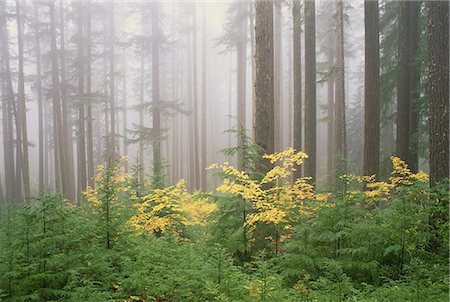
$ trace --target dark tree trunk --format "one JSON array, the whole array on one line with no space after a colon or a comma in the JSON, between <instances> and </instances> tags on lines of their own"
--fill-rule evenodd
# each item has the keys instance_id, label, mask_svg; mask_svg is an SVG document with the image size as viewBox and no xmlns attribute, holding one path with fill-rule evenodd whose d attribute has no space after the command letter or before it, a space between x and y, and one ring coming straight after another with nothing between
<instances>
[{"instance_id":1,"label":"dark tree trunk","mask_svg":"<svg viewBox=\"0 0 450 302\"><path fill-rule=\"evenodd\" d=\"M419 21L420 1L408 1L408 11L410 22L410 36L409 43L411 63L410 84L411 92L410 101L411 103L409 121L409 131L410 143L409 156L410 154L409 162L411 171L416 172L418 171L419 162L418 149L418 142L417 135L419 123L419 117L418 106L420 94L419 90L420 76L419 66L416 60L417 56L419 39Z\"/></svg>"},{"instance_id":2,"label":"dark tree trunk","mask_svg":"<svg viewBox=\"0 0 450 302\"><path fill-rule=\"evenodd\" d=\"M312 183L315 183L316 177L316 95L316 62L315 23L315 1L305 1L305 152L308 154L309 158L305 160L305 175L312 178Z\"/></svg>"},{"instance_id":3,"label":"dark tree trunk","mask_svg":"<svg viewBox=\"0 0 450 302\"><path fill-rule=\"evenodd\" d=\"M22 136L21 144L22 154L22 172L24 188L25 197L30 197L30 184L29 167L28 144L27 118L26 111L25 89L24 64L24 54L23 37L24 33L23 30L24 22L23 17L21 13L21 1L17 0L16 3L17 32L18 50L18 59L19 63L18 70L18 110L17 112L21 126ZM19 144L19 140L17 143Z\"/></svg>"},{"instance_id":4,"label":"dark tree trunk","mask_svg":"<svg viewBox=\"0 0 450 302\"><path fill-rule=\"evenodd\" d=\"M39 159L38 178L38 191L41 195L44 191L44 144L43 113L42 84L41 50L40 52L40 28L39 13L38 4L34 2L34 19L35 41L36 70L36 90L38 105L38 153Z\"/></svg>"},{"instance_id":5,"label":"dark tree trunk","mask_svg":"<svg viewBox=\"0 0 450 302\"><path fill-rule=\"evenodd\" d=\"M336 6L336 51L335 92L335 100L336 104L335 111L335 154L338 158L336 161L336 169L341 173L346 173L346 129L345 106L345 72L344 49L344 9L342 0L338 0Z\"/></svg>"},{"instance_id":6,"label":"dark tree trunk","mask_svg":"<svg viewBox=\"0 0 450 302\"><path fill-rule=\"evenodd\" d=\"M58 57L58 53L56 43L56 20L54 2L49 2L50 10L51 52L51 62L52 84L52 101L53 113L54 153L55 185L57 192L61 192L66 196L67 190L62 179L67 174L65 170L66 164L65 166L66 161L63 143L64 129L62 126L62 119L60 95L59 84Z\"/></svg>"},{"instance_id":7,"label":"dark tree trunk","mask_svg":"<svg viewBox=\"0 0 450 302\"><path fill-rule=\"evenodd\" d=\"M199 138L198 107L198 79L197 72L198 68L197 63L197 12L196 5L197 4L193 3L193 12L192 16L193 20L192 33L193 44L192 46L193 51L192 55L193 57L193 77L192 81L193 89L193 102L194 134L193 138L194 144L194 156L195 190L200 186L200 162L199 164L200 156Z\"/></svg>"},{"instance_id":8,"label":"dark tree trunk","mask_svg":"<svg viewBox=\"0 0 450 302\"><path fill-rule=\"evenodd\" d=\"M274 48L273 25L273 3L268 0L257 0L255 3L255 55L254 104L254 120L253 122L255 143L262 148L263 152L270 154L274 152ZM266 171L269 166L260 168L262 172Z\"/></svg>"},{"instance_id":9,"label":"dark tree trunk","mask_svg":"<svg viewBox=\"0 0 450 302\"><path fill-rule=\"evenodd\" d=\"M207 105L207 43L207 35L206 12L206 5L207 4L203 3L202 22L202 96L201 119L201 143L202 141L201 150L201 187L204 192L208 191L207 190L207 173L206 169L207 165Z\"/></svg>"},{"instance_id":10,"label":"dark tree trunk","mask_svg":"<svg viewBox=\"0 0 450 302\"><path fill-rule=\"evenodd\" d=\"M108 151L112 158L117 158L116 147L116 123L115 88L115 19L114 13L115 11L114 6L114 2L111 2L110 7L110 19L109 48L110 61L109 68L110 66L109 74L110 112L110 147Z\"/></svg>"},{"instance_id":11,"label":"dark tree trunk","mask_svg":"<svg viewBox=\"0 0 450 302\"><path fill-rule=\"evenodd\" d=\"M16 199L16 194L14 182L15 178L14 151L13 125L12 118L13 118L12 105L14 101L14 94L11 82L11 76L9 64L9 44L6 19L5 2L0 1L0 13L2 17L0 25L0 36L2 44L1 51L2 65L1 69L3 77L1 78L2 88L2 108L3 142L5 177L5 184L6 198L8 203L13 203Z\"/></svg>"},{"instance_id":12,"label":"dark tree trunk","mask_svg":"<svg viewBox=\"0 0 450 302\"><path fill-rule=\"evenodd\" d=\"M334 176L336 155L335 148L334 140L335 122L335 103L334 105L335 79L334 72L331 72L327 80L327 143L327 183L330 185L334 184ZM334 53L331 47L328 56L328 61L330 66L334 66Z\"/></svg>"},{"instance_id":13,"label":"dark tree trunk","mask_svg":"<svg viewBox=\"0 0 450 302\"><path fill-rule=\"evenodd\" d=\"M378 1L365 0L365 5L364 9L365 13L365 69L364 90L365 102L364 125L364 148L363 175L374 175L379 176L379 149L380 127L379 72L379 22Z\"/></svg>"},{"instance_id":14,"label":"dark tree trunk","mask_svg":"<svg viewBox=\"0 0 450 302\"><path fill-rule=\"evenodd\" d=\"M247 69L246 71L247 63L247 21L246 13L247 3L241 2L239 7L239 11L240 15L246 17L241 17L242 19L239 25L239 36L237 46L237 98L238 106L237 113L238 125L244 129L246 128L246 79ZM242 136L238 136L238 144L239 150L237 155L237 159L238 163L240 169L245 169L243 162L243 158L242 149L244 144Z\"/></svg>"},{"instance_id":15,"label":"dark tree trunk","mask_svg":"<svg viewBox=\"0 0 450 302\"><path fill-rule=\"evenodd\" d=\"M79 98L78 111L78 135L77 154L78 162L77 166L78 174L78 192L77 196L80 197L82 193L86 190L87 183L86 162L86 151L85 128L85 108L84 104L85 96L85 76L84 71L85 67L84 60L85 60L84 53L84 32L83 27L84 21L82 1L77 4L78 6L78 51L78 94Z\"/></svg>"},{"instance_id":16,"label":"dark tree trunk","mask_svg":"<svg viewBox=\"0 0 450 302\"><path fill-rule=\"evenodd\" d=\"M445 1L427 1L428 15L428 50L429 54L428 79L428 85L427 89L429 100L429 125L430 147L430 179L432 187L441 180L449 177L449 2Z\"/></svg>"},{"instance_id":17,"label":"dark tree trunk","mask_svg":"<svg viewBox=\"0 0 450 302\"><path fill-rule=\"evenodd\" d=\"M396 151L396 155L408 163L410 158L409 154L410 138L410 131L409 129L410 123L409 119L410 115L410 104L411 90L410 86L411 60L409 40L411 32L410 23L410 15L408 12L409 1L399 1L398 6L398 64L397 87L397 120Z\"/></svg>"},{"instance_id":18,"label":"dark tree trunk","mask_svg":"<svg viewBox=\"0 0 450 302\"><path fill-rule=\"evenodd\" d=\"M162 176L161 157L161 131L160 108L160 93L159 52L160 35L159 24L159 3L155 2L152 5L152 107L153 129L154 133L153 146L153 172L155 177L159 178ZM160 180L157 180L157 185L161 185Z\"/></svg>"},{"instance_id":19,"label":"dark tree trunk","mask_svg":"<svg viewBox=\"0 0 450 302\"><path fill-rule=\"evenodd\" d=\"M92 101L90 100L86 107L87 107L86 126L86 143L87 151L86 149L87 159L87 182L89 186L94 187L94 158L93 135L93 124L92 105ZM86 23L86 56L85 60L86 64L86 95L90 98L92 98L92 85L91 62L92 58L91 53L91 3L89 0L87 4Z\"/></svg>"},{"instance_id":20,"label":"dark tree trunk","mask_svg":"<svg viewBox=\"0 0 450 302\"><path fill-rule=\"evenodd\" d=\"M76 198L75 187L73 150L72 125L72 120L70 107L68 101L66 75L65 42L65 32L64 28L65 24L64 17L64 5L62 0L60 0L60 20L59 24L60 28L60 43L61 47L60 51L61 71L60 93L61 93L62 126L64 130L62 130L61 139L62 151L64 154L65 162L59 163L64 166L63 170L66 172L62 176L63 187L65 191L65 196L71 200L75 200Z\"/></svg>"},{"instance_id":21,"label":"dark tree trunk","mask_svg":"<svg viewBox=\"0 0 450 302\"><path fill-rule=\"evenodd\" d=\"M294 0L293 3L292 13L293 17L293 90L294 88L293 105L294 114L293 121L293 140L294 148L298 151L302 151L302 99L301 88L302 84L301 44L301 5L300 0ZM301 177L301 167L298 167L294 174L294 179Z\"/></svg>"},{"instance_id":22,"label":"dark tree trunk","mask_svg":"<svg viewBox=\"0 0 450 302\"><path fill-rule=\"evenodd\" d=\"M274 141L275 151L281 151L283 142L283 131L282 122L283 118L282 114L283 108L283 96L282 81L283 83L282 74L282 60L283 56L282 51L282 11L281 9L282 1L280 0L273 1L275 10L274 11L274 81Z\"/></svg>"}]
</instances>

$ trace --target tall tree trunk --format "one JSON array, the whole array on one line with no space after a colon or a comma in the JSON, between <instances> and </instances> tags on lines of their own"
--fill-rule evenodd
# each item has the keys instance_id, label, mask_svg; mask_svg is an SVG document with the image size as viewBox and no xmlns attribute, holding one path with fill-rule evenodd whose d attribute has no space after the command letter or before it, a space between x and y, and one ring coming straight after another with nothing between
<instances>
[{"instance_id":1,"label":"tall tree trunk","mask_svg":"<svg viewBox=\"0 0 450 302\"><path fill-rule=\"evenodd\" d=\"M305 175L312 178L312 183L315 183L316 177L316 95L316 62L315 23L315 1L307 0L305 3L305 151L309 157L305 162Z\"/></svg>"},{"instance_id":2,"label":"tall tree trunk","mask_svg":"<svg viewBox=\"0 0 450 302\"><path fill-rule=\"evenodd\" d=\"M78 62L77 66L78 70L78 94L79 98L78 111L78 137L77 152L78 162L77 166L78 174L78 191L77 196L81 197L82 192L86 190L87 183L86 162L86 151L85 128L85 110L84 106L85 94L85 82L84 71L85 67L84 60L85 60L84 53L84 34L83 27L84 21L82 1L77 3L78 17L78 25L77 23L78 31Z\"/></svg>"},{"instance_id":3,"label":"tall tree trunk","mask_svg":"<svg viewBox=\"0 0 450 302\"><path fill-rule=\"evenodd\" d=\"M420 76L419 66L416 60L417 58L419 38L419 21L420 1L407 1L410 24L410 34L409 43L411 64L410 77L410 86L411 90L410 101L409 131L410 143L409 156L410 154L409 162L411 171L416 172L418 171L419 162L418 149L418 142L417 135L419 123L419 118L418 105L420 94L419 90Z\"/></svg>"},{"instance_id":4,"label":"tall tree trunk","mask_svg":"<svg viewBox=\"0 0 450 302\"><path fill-rule=\"evenodd\" d=\"M449 1L427 1L428 15L428 51L429 55L428 78L428 84L427 91L429 99L429 125L430 147L430 176L431 186L433 186L442 179L449 177Z\"/></svg>"},{"instance_id":5,"label":"tall tree trunk","mask_svg":"<svg viewBox=\"0 0 450 302\"><path fill-rule=\"evenodd\" d=\"M152 5L152 107L153 129L154 133L153 146L153 172L155 177L157 178L156 183L157 187L161 185L162 170L161 163L161 131L160 108L160 90L159 49L160 38L159 21L159 3L155 2Z\"/></svg>"},{"instance_id":6,"label":"tall tree trunk","mask_svg":"<svg viewBox=\"0 0 450 302\"><path fill-rule=\"evenodd\" d=\"M282 51L282 12L281 8L282 2L281 0L275 0L274 3L274 41L274 110L274 137L275 151L280 151L283 147L283 123L282 125L283 118L282 114L283 108L283 91L282 87L283 79L282 80L283 75L282 60L283 56Z\"/></svg>"},{"instance_id":7,"label":"tall tree trunk","mask_svg":"<svg viewBox=\"0 0 450 302\"><path fill-rule=\"evenodd\" d=\"M237 111L238 125L245 130L246 126L246 78L247 56L247 21L246 13L247 3L243 2L239 4L239 13L242 19L239 25L239 36L237 46L237 97L238 107ZM237 157L238 165L240 169L245 169L245 166L243 164L243 158L242 149L244 144L242 135L238 135L238 148L239 146Z\"/></svg>"},{"instance_id":8,"label":"tall tree trunk","mask_svg":"<svg viewBox=\"0 0 450 302\"><path fill-rule=\"evenodd\" d=\"M143 54L141 58L140 79L140 85L139 108L139 141L138 145L139 151L139 177L141 182L145 181L144 180L145 163L144 162L144 137L143 133L144 129L144 108L145 86L145 78L144 57Z\"/></svg>"},{"instance_id":9,"label":"tall tree trunk","mask_svg":"<svg viewBox=\"0 0 450 302\"><path fill-rule=\"evenodd\" d=\"M274 59L273 15L273 3L268 0L256 0L255 5L255 67L254 90L255 95L253 108L254 112L254 119L253 123L255 143L262 148L263 152L270 154L274 152ZM260 167L262 172L266 171L269 167Z\"/></svg>"},{"instance_id":10,"label":"tall tree trunk","mask_svg":"<svg viewBox=\"0 0 450 302\"><path fill-rule=\"evenodd\" d=\"M34 19L35 41L36 70L36 91L38 103L38 153L39 159L38 184L38 191L39 195L43 194L44 190L44 144L43 113L42 84L42 75L40 43L40 31L39 10L38 5L35 1L34 6Z\"/></svg>"},{"instance_id":11,"label":"tall tree trunk","mask_svg":"<svg viewBox=\"0 0 450 302\"><path fill-rule=\"evenodd\" d=\"M201 187L204 192L208 191L207 190L207 173L206 169L207 165L207 35L206 12L206 5L207 4L203 3L202 22L202 96L201 119L201 157Z\"/></svg>"},{"instance_id":12,"label":"tall tree trunk","mask_svg":"<svg viewBox=\"0 0 450 302\"><path fill-rule=\"evenodd\" d=\"M60 51L61 71L61 80L60 84L62 119L63 134L61 134L61 149L64 154L65 162L59 163L64 166L65 173L62 176L63 187L65 188L65 196L71 200L75 200L76 196L75 189L74 166L73 151L72 124L71 111L68 103L66 75L65 44L65 34L64 7L63 0L60 0L60 20L59 24L60 28L60 43L61 47Z\"/></svg>"},{"instance_id":13,"label":"tall tree trunk","mask_svg":"<svg viewBox=\"0 0 450 302\"><path fill-rule=\"evenodd\" d=\"M128 157L128 131L127 127L128 119L127 98L127 70L126 66L127 66L126 56L124 52L123 59L123 80L122 84L123 86L123 96L122 103L123 109L122 107L123 121L122 127L123 131L123 155ZM128 159L124 164L125 172L128 173Z\"/></svg>"},{"instance_id":14,"label":"tall tree trunk","mask_svg":"<svg viewBox=\"0 0 450 302\"><path fill-rule=\"evenodd\" d=\"M27 118L26 111L25 89L24 66L24 54L23 37L24 33L23 30L24 22L23 17L21 13L21 1L17 0L16 3L17 32L18 48L18 59L19 63L18 70L18 114L21 125L22 135L22 141L21 139L22 147L22 172L24 188L25 197L30 197L30 185L29 166L28 143Z\"/></svg>"},{"instance_id":15,"label":"tall tree trunk","mask_svg":"<svg viewBox=\"0 0 450 302\"><path fill-rule=\"evenodd\" d=\"M364 4L365 28L365 67L364 90L364 102L365 106L364 119L364 144L363 167L363 175L374 175L379 176L379 155L380 133L380 118L379 63L379 20L378 1L365 0Z\"/></svg>"},{"instance_id":16,"label":"tall tree trunk","mask_svg":"<svg viewBox=\"0 0 450 302\"><path fill-rule=\"evenodd\" d=\"M14 153L13 122L12 121L13 115L12 108L12 104L14 101L14 92L12 91L11 76L9 64L9 43L7 29L7 24L5 7L6 3L0 0L0 12L1 16L0 31L0 37L2 46L1 49L1 70L3 75L1 79L2 89L2 108L3 142L5 177L5 184L6 198L8 203L14 202L16 198L15 184L16 174L15 176Z\"/></svg>"},{"instance_id":17,"label":"tall tree trunk","mask_svg":"<svg viewBox=\"0 0 450 302\"><path fill-rule=\"evenodd\" d=\"M334 102L335 80L334 72L331 72L327 80L327 183L333 186L335 178L333 176L335 169L335 162L336 156L334 140L335 134L335 106ZM331 47L328 56L329 66L334 66L334 53Z\"/></svg>"},{"instance_id":18,"label":"tall tree trunk","mask_svg":"<svg viewBox=\"0 0 450 302\"><path fill-rule=\"evenodd\" d=\"M197 62L197 10L196 3L193 3L193 15L192 13L193 23L192 29L193 31L192 35L193 43L193 81L193 104L194 126L194 138L193 136L194 144L194 150L195 148L194 157L195 186L196 190L200 185L200 174L199 167L200 169L199 156L200 151L199 142L199 138L198 107L198 78L197 74L198 69Z\"/></svg>"},{"instance_id":19,"label":"tall tree trunk","mask_svg":"<svg viewBox=\"0 0 450 302\"><path fill-rule=\"evenodd\" d=\"M398 62L397 89L397 120L396 151L396 155L408 163L410 158L409 156L410 136L409 126L410 108L410 98L411 94L410 83L411 59L409 42L411 29L410 26L410 15L408 12L408 1L400 1L398 5Z\"/></svg>"},{"instance_id":20,"label":"tall tree trunk","mask_svg":"<svg viewBox=\"0 0 450 302\"><path fill-rule=\"evenodd\" d=\"M87 107L86 126L86 137L87 157L87 182L90 187L94 187L94 158L93 135L93 124L92 105L92 101L90 100L86 107ZM90 0L87 2L86 25L86 56L85 60L86 66L86 95L90 98L92 98L92 83L91 62L92 58L91 53L91 4Z\"/></svg>"},{"instance_id":21,"label":"tall tree trunk","mask_svg":"<svg viewBox=\"0 0 450 302\"><path fill-rule=\"evenodd\" d=\"M336 7L336 68L335 75L336 85L335 90L336 96L335 103L336 101L335 120L335 152L338 157L336 167L340 173L346 173L346 129L345 106L345 72L344 49L344 9L342 0L337 0Z\"/></svg>"},{"instance_id":22,"label":"tall tree trunk","mask_svg":"<svg viewBox=\"0 0 450 302\"><path fill-rule=\"evenodd\" d=\"M194 130L195 125L194 123L193 112L194 108L193 101L192 65L192 58L193 60L192 51L192 40L190 36L188 36L187 39L187 64L187 103L190 113L188 120L188 138L187 136L188 143L189 165L188 163L189 183L189 187L192 191L196 188L195 175L195 155Z\"/></svg>"},{"instance_id":23,"label":"tall tree trunk","mask_svg":"<svg viewBox=\"0 0 450 302\"><path fill-rule=\"evenodd\" d=\"M55 185L57 192L62 192L66 197L67 189L65 186L65 182L61 180L67 176L65 163L67 163L65 156L65 152L63 144L64 129L62 126L62 118L60 96L58 62L58 53L56 43L56 22L54 1L49 3L50 9L50 24L51 38L50 36L51 44L51 62L52 84L52 99L53 111L54 155Z\"/></svg>"},{"instance_id":24,"label":"tall tree trunk","mask_svg":"<svg viewBox=\"0 0 450 302\"><path fill-rule=\"evenodd\" d=\"M293 140L294 148L298 151L302 151L302 95L301 91L302 81L301 46L301 5L300 0L294 0L293 3L292 13L293 17L293 90L294 88L293 107L294 112L293 115ZM297 169L294 173L294 179L302 177L301 167L297 167Z\"/></svg>"},{"instance_id":25,"label":"tall tree trunk","mask_svg":"<svg viewBox=\"0 0 450 302\"><path fill-rule=\"evenodd\" d=\"M114 6L114 2L111 2L110 7L110 23L109 44L110 66L109 74L110 112L110 146L109 153L113 158L117 158L116 149L116 119L115 96L115 19L114 13L115 11Z\"/></svg>"}]
</instances>

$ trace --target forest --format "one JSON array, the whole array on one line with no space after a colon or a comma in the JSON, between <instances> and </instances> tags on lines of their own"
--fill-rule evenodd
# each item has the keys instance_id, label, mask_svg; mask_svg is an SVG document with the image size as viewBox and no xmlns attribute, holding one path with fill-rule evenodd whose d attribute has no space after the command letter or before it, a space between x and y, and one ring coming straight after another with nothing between
<instances>
[{"instance_id":1,"label":"forest","mask_svg":"<svg viewBox=\"0 0 450 302\"><path fill-rule=\"evenodd\" d=\"M328 301L449 301L449 203L450 199L449 134L449 58L449 1L383 0L124 0L0 0L0 246L0 301L103 301L140 302L223 301L235 302Z\"/></svg>"}]
</instances>

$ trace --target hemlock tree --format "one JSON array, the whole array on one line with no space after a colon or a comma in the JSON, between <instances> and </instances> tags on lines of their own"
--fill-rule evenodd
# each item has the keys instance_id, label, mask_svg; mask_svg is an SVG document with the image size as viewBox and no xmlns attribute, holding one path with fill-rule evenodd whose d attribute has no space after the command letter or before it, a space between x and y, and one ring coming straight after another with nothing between
<instances>
[{"instance_id":1,"label":"hemlock tree","mask_svg":"<svg viewBox=\"0 0 450 302\"><path fill-rule=\"evenodd\" d=\"M309 158L305 160L305 176L312 177L312 183L314 183L316 179L316 123L317 119L316 114L316 54L315 31L315 1L307 0L309 1L305 1L305 147L305 151Z\"/></svg>"},{"instance_id":2,"label":"hemlock tree","mask_svg":"<svg viewBox=\"0 0 450 302\"><path fill-rule=\"evenodd\" d=\"M363 175L374 175L379 176L379 155L380 117L379 86L379 22L378 1L365 0L364 4L365 46L365 67L364 90L364 144L363 167Z\"/></svg>"},{"instance_id":3,"label":"hemlock tree","mask_svg":"<svg viewBox=\"0 0 450 302\"><path fill-rule=\"evenodd\" d=\"M340 173L346 173L346 128L345 105L345 72L344 49L344 5L342 0L338 0L336 4L336 56L335 79L335 128L334 126L335 134L335 154L339 157L336 161L336 167Z\"/></svg>"},{"instance_id":4,"label":"hemlock tree","mask_svg":"<svg viewBox=\"0 0 450 302\"><path fill-rule=\"evenodd\" d=\"M301 88L302 84L301 71L302 66L301 65L301 5L300 0L293 0L292 14L293 18L293 87L294 91L293 102L293 140L294 148L298 151L302 150L302 101ZM301 177L301 168L299 167L294 173L294 179Z\"/></svg>"},{"instance_id":5,"label":"hemlock tree","mask_svg":"<svg viewBox=\"0 0 450 302\"><path fill-rule=\"evenodd\" d=\"M430 176L431 186L433 186L442 179L449 177L449 1L430 1L426 3L428 12L428 42L429 62L428 85L427 89L429 100L429 125L430 147Z\"/></svg>"},{"instance_id":6,"label":"hemlock tree","mask_svg":"<svg viewBox=\"0 0 450 302\"><path fill-rule=\"evenodd\" d=\"M269 154L274 152L274 61L273 57L274 51L273 28L273 3L268 0L257 0L255 3L255 68L254 91L255 95L254 102L254 124L253 126L255 143L262 148L264 152Z\"/></svg>"}]
</instances>

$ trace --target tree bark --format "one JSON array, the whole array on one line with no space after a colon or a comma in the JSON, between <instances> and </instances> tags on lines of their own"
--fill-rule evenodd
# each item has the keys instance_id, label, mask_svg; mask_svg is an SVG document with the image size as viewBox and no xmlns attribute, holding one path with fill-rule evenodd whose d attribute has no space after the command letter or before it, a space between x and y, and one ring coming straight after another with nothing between
<instances>
[{"instance_id":1,"label":"tree bark","mask_svg":"<svg viewBox=\"0 0 450 302\"><path fill-rule=\"evenodd\" d=\"M293 104L294 115L293 120L293 140L294 148L298 151L302 151L302 99L301 88L302 84L301 43L301 5L300 0L294 0L293 3L292 13L293 17L293 87L294 91ZM297 169L294 173L294 179L302 177L301 168L303 167L297 167Z\"/></svg>"},{"instance_id":2,"label":"tree bark","mask_svg":"<svg viewBox=\"0 0 450 302\"><path fill-rule=\"evenodd\" d=\"M85 58L84 53L84 32L83 27L84 21L82 2L78 2L78 25L77 23L78 31L78 65L77 63L78 71L78 94L79 98L78 109L78 138L77 151L78 162L77 166L78 174L78 193L77 195L79 198L86 189L87 183L86 158L86 150L85 127L85 108L84 104L85 98L85 66L84 62Z\"/></svg>"},{"instance_id":3,"label":"tree bark","mask_svg":"<svg viewBox=\"0 0 450 302\"><path fill-rule=\"evenodd\" d=\"M263 152L270 154L274 152L274 59L273 15L273 3L268 0L256 0L255 5L255 68L254 91L255 96L253 109L254 111L254 139L256 144L262 148ZM267 166L260 168L261 172L265 172L269 167L266 161Z\"/></svg>"},{"instance_id":4,"label":"tree bark","mask_svg":"<svg viewBox=\"0 0 450 302\"><path fill-rule=\"evenodd\" d=\"M399 1L398 4L398 54L397 97L397 120L396 151L396 155L406 162L409 163L410 132L409 127L411 87L410 88L411 65L412 61L411 60L409 40L411 32L410 25L410 16L408 12L408 1Z\"/></svg>"},{"instance_id":5,"label":"tree bark","mask_svg":"<svg viewBox=\"0 0 450 302\"><path fill-rule=\"evenodd\" d=\"M155 2L152 5L152 107L153 129L154 133L153 144L153 171L154 175L157 179L157 186L163 185L159 182L162 176L161 157L161 131L160 108L160 94L159 53L160 34L159 23L159 3Z\"/></svg>"},{"instance_id":6,"label":"tree bark","mask_svg":"<svg viewBox=\"0 0 450 302\"><path fill-rule=\"evenodd\" d=\"M309 158L305 160L305 175L311 178L312 183L315 183L316 177L316 95L316 62L315 23L315 1L305 1L305 152L308 154Z\"/></svg>"},{"instance_id":7,"label":"tree bark","mask_svg":"<svg viewBox=\"0 0 450 302\"><path fill-rule=\"evenodd\" d=\"M345 71L344 48L344 9L342 0L337 0L336 7L336 63L335 78L336 82L335 91L336 96L335 100L336 104L335 113L335 154L338 158L336 161L336 167L339 172L345 174L346 172L346 128L345 105Z\"/></svg>"},{"instance_id":8,"label":"tree bark","mask_svg":"<svg viewBox=\"0 0 450 302\"><path fill-rule=\"evenodd\" d=\"M26 111L25 89L24 66L24 55L23 36L24 34L23 29L24 23L23 17L21 13L21 1L17 0L16 3L17 34L18 48L18 104L18 114L19 120L21 124L22 138L20 142L23 145L21 146L22 152L22 174L23 178L24 190L25 197L30 197L30 185L29 166L28 143L27 118Z\"/></svg>"},{"instance_id":9,"label":"tree bark","mask_svg":"<svg viewBox=\"0 0 450 302\"><path fill-rule=\"evenodd\" d=\"M419 119L418 104L420 96L419 88L420 80L420 73L417 58L419 39L419 20L420 2L416 1L407 1L410 24L410 34L409 43L411 63L410 83L411 89L410 102L411 102L409 115L409 129L410 145L409 154L410 156L409 161L411 172L417 172L419 167L418 144L417 134L419 125Z\"/></svg>"},{"instance_id":10,"label":"tree bark","mask_svg":"<svg viewBox=\"0 0 450 302\"><path fill-rule=\"evenodd\" d=\"M282 87L283 77L282 60L283 56L282 49L282 12L281 8L282 2L281 0L274 0L274 9L275 7L274 16L274 103L274 137L275 151L280 151L283 147L283 129L282 125L283 115L282 113L283 109L283 91Z\"/></svg>"},{"instance_id":11,"label":"tree bark","mask_svg":"<svg viewBox=\"0 0 450 302\"><path fill-rule=\"evenodd\" d=\"M431 186L434 186L439 181L449 177L449 2L445 1L430 1L426 3L428 11L428 50L429 54L428 79L427 91L429 99L429 126L430 148L430 178Z\"/></svg>"},{"instance_id":12,"label":"tree bark","mask_svg":"<svg viewBox=\"0 0 450 302\"><path fill-rule=\"evenodd\" d=\"M201 150L201 187L204 192L208 191L207 190L207 142L208 144L207 137L207 78L207 35L206 12L206 5L207 4L203 3L202 22L202 96L201 119L201 143L202 141Z\"/></svg>"},{"instance_id":13,"label":"tree bark","mask_svg":"<svg viewBox=\"0 0 450 302\"><path fill-rule=\"evenodd\" d=\"M5 176L6 198L8 203L16 202L16 192L14 183L16 178L15 172L14 155L13 120L12 122L13 115L12 106L14 99L14 94L11 81L11 75L9 61L9 42L7 28L7 23L5 7L5 2L0 1L0 13L2 17L0 25L1 35L2 66L1 70L3 76L1 80L2 86L2 108L3 142Z\"/></svg>"},{"instance_id":14,"label":"tree bark","mask_svg":"<svg viewBox=\"0 0 450 302\"><path fill-rule=\"evenodd\" d=\"M247 3L243 2L239 4L239 14L241 17L240 24L238 24L239 32L237 47L237 103L238 101L237 120L238 124L245 132L246 124L246 97L247 53L247 21L246 13ZM238 147L237 160L239 169L245 169L245 166L244 166L242 149L244 145L243 137L240 135L238 135Z\"/></svg>"},{"instance_id":15,"label":"tree bark","mask_svg":"<svg viewBox=\"0 0 450 302\"><path fill-rule=\"evenodd\" d=\"M87 107L86 126L86 143L87 151L86 149L87 165L87 182L90 187L94 187L95 182L94 181L94 158L93 135L93 124L92 105L92 101L90 100L86 107ZM85 60L86 68L86 95L90 98L92 98L92 81L91 62L92 58L91 53L91 4L90 0L87 2L86 25L86 56Z\"/></svg>"},{"instance_id":16,"label":"tree bark","mask_svg":"<svg viewBox=\"0 0 450 302\"><path fill-rule=\"evenodd\" d=\"M39 159L38 178L38 191L39 195L43 194L44 190L44 143L43 110L42 87L42 71L41 62L40 39L40 31L39 10L38 5L35 1L34 6L34 19L35 41L36 70L36 90L38 105L38 155Z\"/></svg>"},{"instance_id":17,"label":"tree bark","mask_svg":"<svg viewBox=\"0 0 450 302\"><path fill-rule=\"evenodd\" d=\"M365 22L365 67L364 90L365 105L364 120L364 138L363 175L374 175L379 176L379 150L380 128L380 117L379 66L379 22L378 1L365 0L364 4Z\"/></svg>"}]
</instances>

